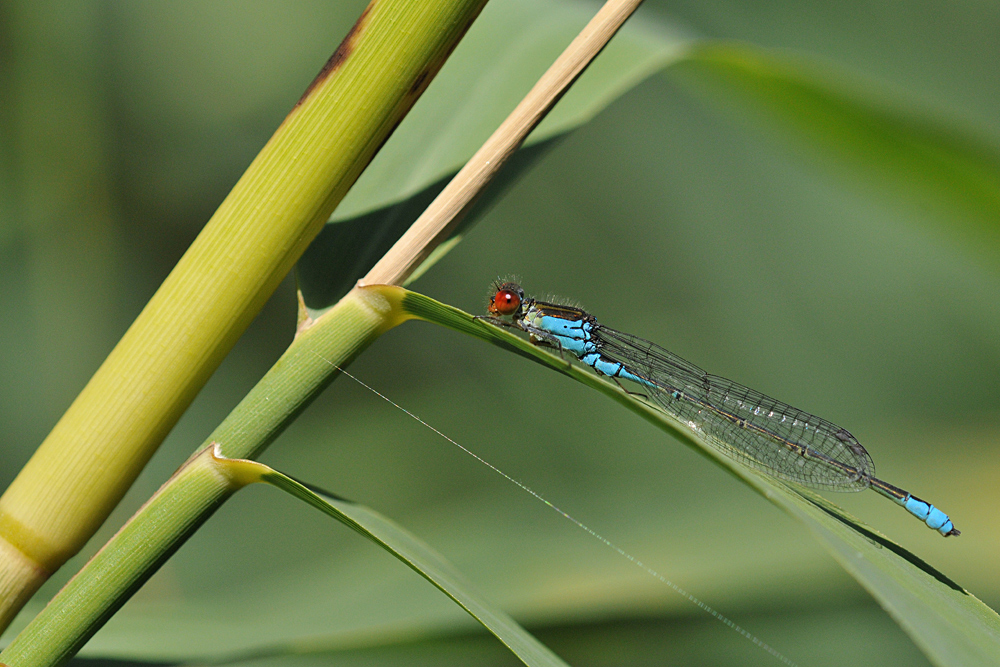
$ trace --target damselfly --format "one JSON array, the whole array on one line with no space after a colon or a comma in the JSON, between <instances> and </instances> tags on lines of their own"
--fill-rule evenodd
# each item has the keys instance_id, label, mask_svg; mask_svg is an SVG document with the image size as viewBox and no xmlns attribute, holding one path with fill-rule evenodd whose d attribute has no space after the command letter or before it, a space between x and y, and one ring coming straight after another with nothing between
<instances>
[{"instance_id":1,"label":"damselfly","mask_svg":"<svg viewBox=\"0 0 1000 667\"><path fill-rule=\"evenodd\" d=\"M706 436L706 440L727 455L768 475L812 487L840 491L858 491L869 488L897 503L945 537L960 534L947 515L930 504L897 487L875 477L874 463L865 448L845 429L727 379L706 372L654 343L604 326L580 308L528 299L518 283L497 283L490 301L488 322L525 331L533 343L566 351L602 375L638 383L661 409Z\"/></svg>"}]
</instances>

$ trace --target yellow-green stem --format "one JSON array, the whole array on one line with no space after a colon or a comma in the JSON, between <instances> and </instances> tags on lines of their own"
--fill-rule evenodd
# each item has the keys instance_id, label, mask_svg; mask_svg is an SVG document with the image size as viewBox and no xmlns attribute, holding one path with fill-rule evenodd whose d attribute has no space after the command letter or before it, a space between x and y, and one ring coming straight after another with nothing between
<instances>
[{"instance_id":1,"label":"yellow-green stem","mask_svg":"<svg viewBox=\"0 0 1000 667\"><path fill-rule=\"evenodd\" d=\"M299 336L264 377L191 458L48 605L0 655L0 661L12 667L49 667L69 659L157 568L246 480L220 471L213 456L215 452L230 459L254 458L337 376L337 369L346 365L384 331L411 317L400 308L405 289L379 286L355 289Z\"/></svg>"},{"instance_id":2,"label":"yellow-green stem","mask_svg":"<svg viewBox=\"0 0 1000 667\"><path fill-rule=\"evenodd\" d=\"M0 500L0 631L46 577L82 546L115 506L160 443L401 118L422 93L486 0L374 0L296 107L268 142L156 294Z\"/></svg>"}]
</instances>

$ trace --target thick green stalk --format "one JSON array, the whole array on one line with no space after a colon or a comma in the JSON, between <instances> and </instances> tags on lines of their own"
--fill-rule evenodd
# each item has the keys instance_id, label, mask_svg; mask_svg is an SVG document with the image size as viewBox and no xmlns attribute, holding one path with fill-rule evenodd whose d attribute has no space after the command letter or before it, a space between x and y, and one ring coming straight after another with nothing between
<instances>
[{"instance_id":1,"label":"thick green stalk","mask_svg":"<svg viewBox=\"0 0 1000 667\"><path fill-rule=\"evenodd\" d=\"M153 298L0 500L0 631L46 578L80 548L103 521L254 316L315 235L384 140L424 90L486 0L373 0L307 92L268 142Z\"/></svg>"},{"instance_id":2,"label":"thick green stalk","mask_svg":"<svg viewBox=\"0 0 1000 667\"><path fill-rule=\"evenodd\" d=\"M335 378L337 368L346 365L384 331L409 318L400 307L402 288L379 287L354 289L341 302L299 335L279 360L191 458L0 654L0 661L12 667L37 667L58 665L72 656L93 634L243 482L222 472L212 455L215 445L226 458L255 458L293 418Z\"/></svg>"}]
</instances>

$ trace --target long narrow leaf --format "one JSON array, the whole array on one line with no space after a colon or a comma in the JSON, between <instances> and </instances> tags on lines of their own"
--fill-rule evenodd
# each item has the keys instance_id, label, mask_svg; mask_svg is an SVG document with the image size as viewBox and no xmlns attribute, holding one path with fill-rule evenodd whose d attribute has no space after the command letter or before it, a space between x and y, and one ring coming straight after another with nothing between
<instances>
[{"instance_id":1,"label":"long narrow leaf","mask_svg":"<svg viewBox=\"0 0 1000 667\"><path fill-rule=\"evenodd\" d=\"M402 299L403 309L415 317L474 336L549 367L602 393L676 437L726 470L802 523L828 551L892 616L933 661L941 665L1000 665L1000 616L949 578L897 544L815 493L763 475L722 454L703 437L678 420L625 392L615 384L540 348L513 334L457 309L416 293L408 292Z\"/></svg>"},{"instance_id":2,"label":"long narrow leaf","mask_svg":"<svg viewBox=\"0 0 1000 667\"><path fill-rule=\"evenodd\" d=\"M894 196L919 214L913 217L918 221L928 212L935 213L929 219L949 227L979 253L987 255L995 265L1000 249L1000 145L984 131L959 119L889 94L873 83L797 54L773 52L745 44L705 41L687 52L682 64L673 71L689 85L708 94L705 99L726 114L766 121L760 125L778 134L780 143L791 143L797 153L837 171L851 181Z\"/></svg>"},{"instance_id":3,"label":"long narrow leaf","mask_svg":"<svg viewBox=\"0 0 1000 667\"><path fill-rule=\"evenodd\" d=\"M261 463L245 460L221 459L223 463L233 467L244 480L263 482L274 486L307 503L341 522L377 544L426 579L464 609L509 648L524 664L534 666L566 666L564 662L532 636L503 611L474 591L470 584L439 554L410 533L373 510L304 484Z\"/></svg>"}]
</instances>

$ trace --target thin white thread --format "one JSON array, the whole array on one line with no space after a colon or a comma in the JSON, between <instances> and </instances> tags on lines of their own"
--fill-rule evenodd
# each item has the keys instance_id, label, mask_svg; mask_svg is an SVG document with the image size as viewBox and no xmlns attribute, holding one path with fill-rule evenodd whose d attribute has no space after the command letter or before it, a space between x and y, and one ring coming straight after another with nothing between
<instances>
[{"instance_id":1,"label":"thin white thread","mask_svg":"<svg viewBox=\"0 0 1000 667\"><path fill-rule=\"evenodd\" d=\"M438 435L547 506L670 588L783 663L791 667L798 667L797 664L716 610L671 581L583 523L573 517L521 482L507 474L408 410L376 390L336 364L314 352L312 353L320 359L349 377L363 387L367 389Z\"/></svg>"}]
</instances>

